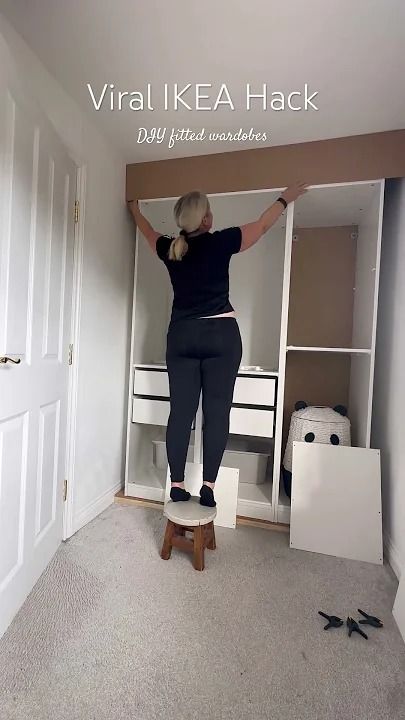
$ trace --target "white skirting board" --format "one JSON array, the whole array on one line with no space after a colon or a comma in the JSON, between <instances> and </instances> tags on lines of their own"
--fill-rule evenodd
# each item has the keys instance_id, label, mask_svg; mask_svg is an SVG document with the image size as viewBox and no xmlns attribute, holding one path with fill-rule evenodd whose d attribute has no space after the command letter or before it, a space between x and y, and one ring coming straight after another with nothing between
<instances>
[{"instance_id":1,"label":"white skirting board","mask_svg":"<svg viewBox=\"0 0 405 720\"><path fill-rule=\"evenodd\" d=\"M380 450L294 442L293 448L290 547L340 557L383 564L381 501Z\"/></svg>"},{"instance_id":2,"label":"white skirting board","mask_svg":"<svg viewBox=\"0 0 405 720\"><path fill-rule=\"evenodd\" d=\"M405 568L402 572L397 593L393 609L393 614L402 636L405 642Z\"/></svg>"},{"instance_id":3,"label":"white skirting board","mask_svg":"<svg viewBox=\"0 0 405 720\"><path fill-rule=\"evenodd\" d=\"M69 534L66 539L70 537L95 518L112 504L113 504L116 493L120 490L122 486L121 482L117 483L110 489L105 491L82 509L79 512L74 518L73 525Z\"/></svg>"},{"instance_id":4,"label":"white skirting board","mask_svg":"<svg viewBox=\"0 0 405 720\"><path fill-rule=\"evenodd\" d=\"M236 528L237 499L238 495L239 470L234 468L220 467L217 478L215 488L215 498L217 505L217 514L214 525L231 528ZM196 463L186 463L185 486L192 496L199 497L199 493L202 483L202 464ZM165 500L165 504L169 500L171 483L170 480L170 471L168 470L166 483Z\"/></svg>"}]
</instances>

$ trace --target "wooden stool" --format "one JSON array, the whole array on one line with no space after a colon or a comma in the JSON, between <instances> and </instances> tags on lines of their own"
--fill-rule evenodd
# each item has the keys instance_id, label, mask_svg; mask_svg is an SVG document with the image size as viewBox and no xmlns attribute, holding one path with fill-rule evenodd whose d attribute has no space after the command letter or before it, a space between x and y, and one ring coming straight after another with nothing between
<instances>
[{"instance_id":1,"label":"wooden stool","mask_svg":"<svg viewBox=\"0 0 405 720\"><path fill-rule=\"evenodd\" d=\"M173 546L182 550L193 553L193 564L195 569L200 571L204 570L204 548L215 550L216 546L214 526L213 522L216 516L216 507L212 508L200 505L199 498L192 498L188 501L175 503L171 500L165 505L164 514L168 519L161 554L162 559L169 560ZM193 534L192 540L186 537L186 532Z\"/></svg>"}]
</instances>

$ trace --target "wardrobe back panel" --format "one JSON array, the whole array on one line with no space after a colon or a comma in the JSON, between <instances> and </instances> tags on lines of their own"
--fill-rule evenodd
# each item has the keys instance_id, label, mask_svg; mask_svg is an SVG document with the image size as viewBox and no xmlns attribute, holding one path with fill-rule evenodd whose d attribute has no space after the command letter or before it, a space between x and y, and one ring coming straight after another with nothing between
<instances>
[{"instance_id":1,"label":"wardrobe back panel","mask_svg":"<svg viewBox=\"0 0 405 720\"><path fill-rule=\"evenodd\" d=\"M343 354L289 351L287 355L284 406L283 439L283 444L285 443L288 433L291 416L297 401L304 400L310 405L331 406L342 404L348 407L349 401L350 371L351 361L350 355Z\"/></svg>"},{"instance_id":2,"label":"wardrobe back panel","mask_svg":"<svg viewBox=\"0 0 405 720\"><path fill-rule=\"evenodd\" d=\"M172 292L167 271L164 265L151 250L145 238L138 232L137 249L136 291L135 311L134 363L155 363L164 362L166 335L169 319ZM165 202L143 203L141 209L154 228L163 234L171 232L172 203Z\"/></svg>"},{"instance_id":3,"label":"wardrobe back panel","mask_svg":"<svg viewBox=\"0 0 405 720\"><path fill-rule=\"evenodd\" d=\"M159 259L151 251L145 239L141 237L138 242L138 266L136 292L134 350L134 363L155 363L164 362L165 354L165 339L168 322L168 308L169 286L166 269Z\"/></svg>"},{"instance_id":4,"label":"wardrobe back panel","mask_svg":"<svg viewBox=\"0 0 405 720\"><path fill-rule=\"evenodd\" d=\"M282 288L283 275L282 271L284 256L284 230L278 229L269 233L255 246L233 258L230 271L230 286L231 300L236 310L243 342L243 350L242 365L256 365L275 370L278 368L280 335Z\"/></svg>"},{"instance_id":5,"label":"wardrobe back panel","mask_svg":"<svg viewBox=\"0 0 405 720\"><path fill-rule=\"evenodd\" d=\"M351 347L353 318L353 295L356 255L356 239L352 238L353 226L347 227L329 227L295 228L292 249L288 335L288 345L323 347Z\"/></svg>"},{"instance_id":6,"label":"wardrobe back panel","mask_svg":"<svg viewBox=\"0 0 405 720\"><path fill-rule=\"evenodd\" d=\"M283 217L257 244L248 250L232 257L230 269L230 299L236 311L243 342L242 365L257 365L274 370L278 368L280 333L283 274L285 235L285 223ZM211 197L210 202L214 217L214 228L219 229L231 226L238 226L256 220L260 215L277 197L277 193L255 193L226 196Z\"/></svg>"}]
</instances>

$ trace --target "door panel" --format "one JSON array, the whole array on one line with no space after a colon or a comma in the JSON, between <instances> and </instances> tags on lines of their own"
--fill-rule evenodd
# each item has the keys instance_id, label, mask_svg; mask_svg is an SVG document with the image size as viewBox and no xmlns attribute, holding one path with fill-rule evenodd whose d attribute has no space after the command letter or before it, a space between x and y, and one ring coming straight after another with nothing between
<instances>
[{"instance_id":1,"label":"door panel","mask_svg":"<svg viewBox=\"0 0 405 720\"><path fill-rule=\"evenodd\" d=\"M25 413L16 417L0 422L0 518L1 540L8 552L0 552L0 592L10 581L12 577L19 567L23 556L24 527L23 516L26 485L26 464L23 460L26 456L27 446L28 414Z\"/></svg>"},{"instance_id":2,"label":"door panel","mask_svg":"<svg viewBox=\"0 0 405 720\"><path fill-rule=\"evenodd\" d=\"M50 523L55 522L55 508L58 474L58 450L60 407L60 400L39 408L39 431L38 462L36 504L36 542L39 535L46 530Z\"/></svg>"},{"instance_id":3,"label":"door panel","mask_svg":"<svg viewBox=\"0 0 405 720\"><path fill-rule=\"evenodd\" d=\"M5 629L55 552L62 538L63 487L66 470L66 435L69 376L68 351L71 338L71 307L74 237L74 203L76 191L76 168L56 135L29 97L29 91L2 59L0 49L0 355L20 360L19 364L0 364L0 635Z\"/></svg>"},{"instance_id":4,"label":"door panel","mask_svg":"<svg viewBox=\"0 0 405 720\"><path fill-rule=\"evenodd\" d=\"M69 197L69 177L62 174L63 168L56 167L54 162L51 158L49 164L50 193L48 210L50 218L49 228L46 246L46 255L44 295L43 357L48 359L55 358L61 359L63 335L63 315L61 318L61 309L63 301L64 280L66 261L66 217L67 209L66 204Z\"/></svg>"},{"instance_id":5,"label":"door panel","mask_svg":"<svg viewBox=\"0 0 405 720\"><path fill-rule=\"evenodd\" d=\"M28 308L28 295L30 264L30 242L18 243L11 242L12 235L22 238L29 238L31 225L31 206L26 200L31 195L32 175L33 130L23 112L16 104L8 91L5 103L7 107L4 144L3 203L4 212L1 263L2 269L0 303L0 315L3 319L2 326L1 348L9 348L9 352L25 357L27 349L27 315L21 308Z\"/></svg>"}]
</instances>

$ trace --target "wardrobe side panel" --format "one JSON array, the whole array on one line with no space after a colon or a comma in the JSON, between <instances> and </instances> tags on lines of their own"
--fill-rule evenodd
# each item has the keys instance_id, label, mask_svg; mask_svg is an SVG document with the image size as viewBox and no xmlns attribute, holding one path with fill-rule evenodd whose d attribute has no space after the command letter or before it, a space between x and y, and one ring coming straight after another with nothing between
<instances>
[{"instance_id":1,"label":"wardrobe side panel","mask_svg":"<svg viewBox=\"0 0 405 720\"><path fill-rule=\"evenodd\" d=\"M379 235L380 201L380 192L381 186L379 182L375 187L370 205L363 210L363 221L358 224L357 254L356 260L354 304L353 315L353 347L371 349L372 345L374 310L375 288Z\"/></svg>"},{"instance_id":2,"label":"wardrobe side panel","mask_svg":"<svg viewBox=\"0 0 405 720\"><path fill-rule=\"evenodd\" d=\"M375 184L369 204L364 208L362 220L358 227L358 251L356 261L356 269L353 335L354 346L368 348L371 353L367 356L357 356L352 359L350 386L349 413L353 426L352 443L361 447L370 447L375 345L380 264L384 180Z\"/></svg>"},{"instance_id":3,"label":"wardrobe side panel","mask_svg":"<svg viewBox=\"0 0 405 720\"><path fill-rule=\"evenodd\" d=\"M294 202L289 205L286 212L285 246L283 269L282 301L281 312L279 359L279 374L277 400L273 467L272 509L275 522L289 522L289 511L283 515L280 509L280 496L283 490L280 486L282 457L282 441L284 406L285 384L287 353L287 341L289 306L290 290L292 243L295 207Z\"/></svg>"},{"instance_id":4,"label":"wardrobe side panel","mask_svg":"<svg viewBox=\"0 0 405 720\"><path fill-rule=\"evenodd\" d=\"M371 407L369 411L370 383L370 367L371 359L370 355L358 355L352 357L350 375L350 384L348 410L348 416L351 422L351 426L352 446L368 448L370 444L371 416Z\"/></svg>"}]
</instances>

